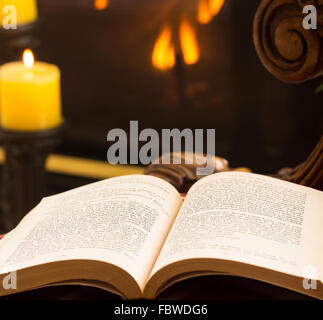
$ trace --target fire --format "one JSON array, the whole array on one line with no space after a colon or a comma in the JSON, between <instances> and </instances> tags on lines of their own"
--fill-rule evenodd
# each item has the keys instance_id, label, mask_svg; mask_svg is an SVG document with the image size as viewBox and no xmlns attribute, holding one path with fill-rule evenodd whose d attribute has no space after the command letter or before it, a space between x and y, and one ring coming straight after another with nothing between
<instances>
[{"instance_id":1,"label":"fire","mask_svg":"<svg viewBox=\"0 0 323 320\"><path fill-rule=\"evenodd\" d=\"M94 5L95 9L99 11L103 10L107 8L109 4L109 0L94 0Z\"/></svg>"},{"instance_id":2,"label":"fire","mask_svg":"<svg viewBox=\"0 0 323 320\"><path fill-rule=\"evenodd\" d=\"M34 56L31 50L30 49L26 49L23 54L23 63L26 68L32 68L34 64Z\"/></svg>"},{"instance_id":3,"label":"fire","mask_svg":"<svg viewBox=\"0 0 323 320\"><path fill-rule=\"evenodd\" d=\"M206 24L210 22L212 18L212 15L210 10L209 1L207 0L199 0L198 7L198 21L203 24Z\"/></svg>"},{"instance_id":4,"label":"fire","mask_svg":"<svg viewBox=\"0 0 323 320\"><path fill-rule=\"evenodd\" d=\"M153 48L152 59L153 66L161 70L169 69L175 66L175 51L174 46L172 43L172 32L169 26L165 26L156 41ZM183 57L184 62L189 65L194 64L199 60L200 55L198 43L195 32L193 28L188 21L185 19L181 21L179 29L179 36L180 46L182 51Z\"/></svg>"},{"instance_id":5,"label":"fire","mask_svg":"<svg viewBox=\"0 0 323 320\"><path fill-rule=\"evenodd\" d=\"M175 51L173 45L171 45L171 40L172 36L171 29L167 26L165 26L159 36L155 43L153 50L152 59L153 66L161 70L163 70L171 68L175 65Z\"/></svg>"},{"instance_id":6,"label":"fire","mask_svg":"<svg viewBox=\"0 0 323 320\"><path fill-rule=\"evenodd\" d=\"M210 11L213 16L217 15L220 11L224 3L224 0L209 0L209 5Z\"/></svg>"},{"instance_id":7,"label":"fire","mask_svg":"<svg viewBox=\"0 0 323 320\"><path fill-rule=\"evenodd\" d=\"M199 59L200 56L198 43L196 37L195 32L189 23L185 20L184 19L181 23L180 28L180 41L183 54L184 60L186 64L192 64L196 63Z\"/></svg>"},{"instance_id":8,"label":"fire","mask_svg":"<svg viewBox=\"0 0 323 320\"><path fill-rule=\"evenodd\" d=\"M198 7L198 21L203 24L206 24L210 22L214 16L216 16L220 11L224 3L224 0L199 0Z\"/></svg>"}]
</instances>

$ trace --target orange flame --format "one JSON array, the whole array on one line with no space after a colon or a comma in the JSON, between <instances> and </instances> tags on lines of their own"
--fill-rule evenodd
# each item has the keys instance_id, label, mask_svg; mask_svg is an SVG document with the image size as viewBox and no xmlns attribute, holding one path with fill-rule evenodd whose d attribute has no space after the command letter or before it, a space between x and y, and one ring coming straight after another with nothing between
<instances>
[{"instance_id":1,"label":"orange flame","mask_svg":"<svg viewBox=\"0 0 323 320\"><path fill-rule=\"evenodd\" d=\"M199 0L198 7L198 21L202 24L206 24L210 22L212 18L212 14L211 14L208 0Z\"/></svg>"},{"instance_id":2,"label":"orange flame","mask_svg":"<svg viewBox=\"0 0 323 320\"><path fill-rule=\"evenodd\" d=\"M171 68L175 65L175 52L174 48L171 44L171 29L167 26L165 26L155 43L153 50L152 59L153 66L161 70L163 70Z\"/></svg>"},{"instance_id":3,"label":"orange flame","mask_svg":"<svg viewBox=\"0 0 323 320\"><path fill-rule=\"evenodd\" d=\"M181 22L180 29L180 41L183 54L184 60L186 64L192 64L196 63L199 59L200 56L198 43L196 37L195 32L191 26L188 21L184 20Z\"/></svg>"},{"instance_id":4,"label":"orange flame","mask_svg":"<svg viewBox=\"0 0 323 320\"><path fill-rule=\"evenodd\" d=\"M94 0L94 6L96 10L101 11L107 8L109 4L109 0Z\"/></svg>"},{"instance_id":5,"label":"orange flame","mask_svg":"<svg viewBox=\"0 0 323 320\"><path fill-rule=\"evenodd\" d=\"M31 50L30 49L26 49L23 54L23 63L26 68L32 68L34 64L34 56Z\"/></svg>"},{"instance_id":6,"label":"orange flame","mask_svg":"<svg viewBox=\"0 0 323 320\"><path fill-rule=\"evenodd\" d=\"M198 7L198 21L202 24L206 24L210 22L214 16L216 16L220 11L224 3L224 0L199 0Z\"/></svg>"},{"instance_id":7,"label":"orange flame","mask_svg":"<svg viewBox=\"0 0 323 320\"><path fill-rule=\"evenodd\" d=\"M220 11L224 3L224 0L209 0L209 5L210 11L212 15L213 16L217 15Z\"/></svg>"}]
</instances>

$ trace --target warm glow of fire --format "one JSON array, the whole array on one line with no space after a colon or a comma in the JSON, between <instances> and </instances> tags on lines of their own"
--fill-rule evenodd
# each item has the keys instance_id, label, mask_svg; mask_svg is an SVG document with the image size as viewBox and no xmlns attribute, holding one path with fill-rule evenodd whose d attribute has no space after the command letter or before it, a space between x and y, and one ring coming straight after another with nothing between
<instances>
[{"instance_id":1,"label":"warm glow of fire","mask_svg":"<svg viewBox=\"0 0 323 320\"><path fill-rule=\"evenodd\" d=\"M107 8L109 4L109 0L94 0L94 5L95 9L99 11L103 10Z\"/></svg>"},{"instance_id":2,"label":"warm glow of fire","mask_svg":"<svg viewBox=\"0 0 323 320\"><path fill-rule=\"evenodd\" d=\"M191 25L190 25L188 21L184 20L181 22L180 29L180 41L183 54L183 57L186 64L193 64L197 62L198 61L200 56L198 43L197 41L195 32Z\"/></svg>"},{"instance_id":3,"label":"warm glow of fire","mask_svg":"<svg viewBox=\"0 0 323 320\"><path fill-rule=\"evenodd\" d=\"M224 0L209 0L209 5L210 11L212 15L213 16L217 15L220 11L224 3Z\"/></svg>"},{"instance_id":4,"label":"warm glow of fire","mask_svg":"<svg viewBox=\"0 0 323 320\"><path fill-rule=\"evenodd\" d=\"M23 63L25 67L30 68L34 65L34 56L31 50L30 49L26 49L23 54Z\"/></svg>"},{"instance_id":5,"label":"warm glow of fire","mask_svg":"<svg viewBox=\"0 0 323 320\"><path fill-rule=\"evenodd\" d=\"M153 66L161 70L163 70L171 68L175 65L175 52L174 48L171 44L171 37L172 39L171 29L167 26L165 26L159 36L155 43L153 50L152 59Z\"/></svg>"},{"instance_id":6,"label":"warm glow of fire","mask_svg":"<svg viewBox=\"0 0 323 320\"><path fill-rule=\"evenodd\" d=\"M224 0L199 0L198 7L198 21L202 24L206 24L210 22L214 16L216 16L220 11L224 3Z\"/></svg>"},{"instance_id":7,"label":"warm glow of fire","mask_svg":"<svg viewBox=\"0 0 323 320\"><path fill-rule=\"evenodd\" d=\"M210 22L212 18L212 15L210 10L209 1L207 0L199 0L198 7L198 21L203 24L206 24Z\"/></svg>"}]
</instances>

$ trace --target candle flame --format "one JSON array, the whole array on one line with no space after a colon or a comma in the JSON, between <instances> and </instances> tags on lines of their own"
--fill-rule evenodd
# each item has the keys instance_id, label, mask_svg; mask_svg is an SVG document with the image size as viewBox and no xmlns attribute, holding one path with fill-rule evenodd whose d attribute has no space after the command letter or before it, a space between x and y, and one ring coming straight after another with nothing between
<instances>
[{"instance_id":1,"label":"candle flame","mask_svg":"<svg viewBox=\"0 0 323 320\"><path fill-rule=\"evenodd\" d=\"M109 0L94 0L94 6L96 10L101 11L107 8L109 4Z\"/></svg>"},{"instance_id":2,"label":"candle flame","mask_svg":"<svg viewBox=\"0 0 323 320\"><path fill-rule=\"evenodd\" d=\"M34 65L34 57L32 51L30 49L26 49L23 54L23 63L25 67L30 68Z\"/></svg>"},{"instance_id":3,"label":"candle flame","mask_svg":"<svg viewBox=\"0 0 323 320\"><path fill-rule=\"evenodd\" d=\"M171 29L167 26L165 26L159 36L154 45L152 57L152 60L153 66L161 70L163 70L171 68L175 65L175 52L174 48L171 44Z\"/></svg>"},{"instance_id":4,"label":"candle flame","mask_svg":"<svg viewBox=\"0 0 323 320\"><path fill-rule=\"evenodd\" d=\"M194 64L198 61L200 56L198 42L197 43L196 35L194 30L187 20L183 20L181 23L180 28L180 41L184 59L185 63L190 65Z\"/></svg>"}]
</instances>

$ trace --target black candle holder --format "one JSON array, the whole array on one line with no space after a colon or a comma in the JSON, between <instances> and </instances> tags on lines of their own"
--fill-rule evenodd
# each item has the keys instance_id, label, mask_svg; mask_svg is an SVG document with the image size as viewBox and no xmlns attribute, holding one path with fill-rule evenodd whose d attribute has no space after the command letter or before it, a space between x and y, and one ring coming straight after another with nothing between
<instances>
[{"instance_id":1,"label":"black candle holder","mask_svg":"<svg viewBox=\"0 0 323 320\"><path fill-rule=\"evenodd\" d=\"M34 51L38 48L40 44L39 37L39 27L40 23L38 19L36 21L25 25L17 26L17 29L11 29L7 30L1 27L0 28L0 65L6 62L17 60L21 60L21 57L24 50L28 48Z\"/></svg>"},{"instance_id":2,"label":"black candle holder","mask_svg":"<svg viewBox=\"0 0 323 320\"><path fill-rule=\"evenodd\" d=\"M46 189L46 172L45 168L46 160L48 155L60 141L62 132L62 125L53 129L28 132L13 131L0 128L0 139L5 151L5 162L2 171L2 192L1 196L2 214L2 224L5 232L10 230L15 227L18 223L32 208L36 206L45 195Z\"/></svg>"}]
</instances>

